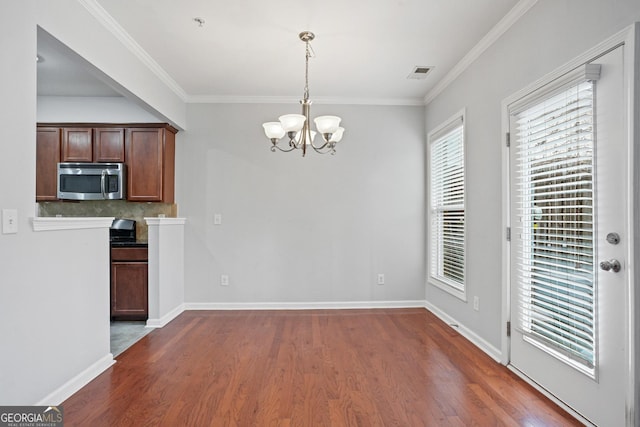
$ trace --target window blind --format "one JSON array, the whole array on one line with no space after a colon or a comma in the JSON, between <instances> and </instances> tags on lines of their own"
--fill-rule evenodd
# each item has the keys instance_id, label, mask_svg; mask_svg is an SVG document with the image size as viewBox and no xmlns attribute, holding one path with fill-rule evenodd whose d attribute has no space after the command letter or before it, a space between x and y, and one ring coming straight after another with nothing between
<instances>
[{"instance_id":1,"label":"window blind","mask_svg":"<svg viewBox=\"0 0 640 427\"><path fill-rule=\"evenodd\" d=\"M464 291L465 267L465 252L464 248L465 238L464 175L464 152L462 119L458 118L437 135L431 145L430 153L431 229L431 252L430 273L432 277L459 290Z\"/></svg>"},{"instance_id":2,"label":"window blind","mask_svg":"<svg viewBox=\"0 0 640 427\"><path fill-rule=\"evenodd\" d=\"M518 284L519 328L527 338L548 349L550 353L580 366L587 371L595 367L595 310L593 177L594 157L594 82L577 82L557 93L522 110L514 116L516 137L516 166L515 197L517 220L515 230L520 240L516 256L516 272Z\"/></svg>"}]
</instances>

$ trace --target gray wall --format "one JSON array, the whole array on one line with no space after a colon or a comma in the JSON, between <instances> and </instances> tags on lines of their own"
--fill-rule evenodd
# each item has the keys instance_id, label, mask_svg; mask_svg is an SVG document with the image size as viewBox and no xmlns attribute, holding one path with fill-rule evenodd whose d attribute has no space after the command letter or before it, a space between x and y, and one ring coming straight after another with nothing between
<instances>
[{"instance_id":1,"label":"gray wall","mask_svg":"<svg viewBox=\"0 0 640 427\"><path fill-rule=\"evenodd\" d=\"M507 178L501 175L503 137L501 133L501 103L503 99L571 60L636 21L640 20L640 2L633 0L602 1L598 0L540 0L512 28L482 55L452 84L426 107L427 133L460 109L466 108L467 178L467 281L469 304L427 284L426 295L427 301L470 329L476 334L497 348L501 346L501 339L504 329L501 324L502 302L502 260L501 251L504 235L502 224L502 181ZM480 311L474 311L472 307L473 296L480 296Z\"/></svg>"},{"instance_id":2,"label":"gray wall","mask_svg":"<svg viewBox=\"0 0 640 427\"><path fill-rule=\"evenodd\" d=\"M187 303L302 303L424 300L424 107L317 105L312 106L312 116L332 113L341 116L346 130L335 156L328 155L270 152L270 143L263 134L261 124L286 113L298 111L300 105L220 105L190 104L187 111L187 131L178 133L177 152L177 199L180 215L188 218L186 229L185 299ZM220 287L220 274L230 275L230 286ZM377 272L386 274L386 285L376 285ZM223 215L222 225L212 225L215 212Z\"/></svg>"}]
</instances>

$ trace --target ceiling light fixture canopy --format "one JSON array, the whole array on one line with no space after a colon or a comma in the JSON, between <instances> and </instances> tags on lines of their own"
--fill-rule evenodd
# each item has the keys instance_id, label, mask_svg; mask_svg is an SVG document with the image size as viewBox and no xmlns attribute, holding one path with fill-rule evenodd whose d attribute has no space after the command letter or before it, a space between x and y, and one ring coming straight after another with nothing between
<instances>
[{"instance_id":1,"label":"ceiling light fixture canopy","mask_svg":"<svg viewBox=\"0 0 640 427\"><path fill-rule=\"evenodd\" d=\"M289 152L298 149L302 149L302 156L305 156L308 147L321 154L329 153L334 154L336 145L342 138L344 128L339 126L342 118L335 116L319 116L314 119L317 132L310 129L310 106L308 78L309 64L309 58L313 56L313 50L309 43L316 37L311 31L304 31L299 34L299 39L305 43L305 82L303 98L300 102L302 106L302 114L287 114L279 117L279 122L268 122L263 124L265 135L272 141L271 151L275 153L276 149L285 152ZM277 144L286 135L288 139L288 148L283 148ZM312 141L318 132L322 139L322 144L316 146Z\"/></svg>"}]
</instances>

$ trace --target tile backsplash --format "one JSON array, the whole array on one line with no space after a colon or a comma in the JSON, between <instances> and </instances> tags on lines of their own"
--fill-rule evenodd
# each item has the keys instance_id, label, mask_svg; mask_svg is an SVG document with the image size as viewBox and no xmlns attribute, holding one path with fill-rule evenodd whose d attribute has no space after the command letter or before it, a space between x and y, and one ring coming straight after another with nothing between
<instances>
[{"instance_id":1,"label":"tile backsplash","mask_svg":"<svg viewBox=\"0 0 640 427\"><path fill-rule=\"evenodd\" d=\"M99 201L76 201L42 202L38 203L38 211L40 217L54 217L59 215L66 217L113 217L131 219L136 220L136 237L138 241L147 241L148 237L147 225L143 217L155 217L162 215L169 217L177 217L177 204L172 204L162 203L128 202L124 200L101 200Z\"/></svg>"}]
</instances>

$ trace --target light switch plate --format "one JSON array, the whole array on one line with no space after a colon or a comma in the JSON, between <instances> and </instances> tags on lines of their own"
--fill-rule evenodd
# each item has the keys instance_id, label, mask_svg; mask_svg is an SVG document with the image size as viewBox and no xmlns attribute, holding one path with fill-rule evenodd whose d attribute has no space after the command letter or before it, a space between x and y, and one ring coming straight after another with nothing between
<instances>
[{"instance_id":1,"label":"light switch plate","mask_svg":"<svg viewBox=\"0 0 640 427\"><path fill-rule=\"evenodd\" d=\"M222 214L218 213L217 213L215 214L214 215L214 225L221 225L222 223Z\"/></svg>"},{"instance_id":2,"label":"light switch plate","mask_svg":"<svg viewBox=\"0 0 640 427\"><path fill-rule=\"evenodd\" d=\"M2 209L2 234L14 234L18 232L18 218L17 209Z\"/></svg>"}]
</instances>

